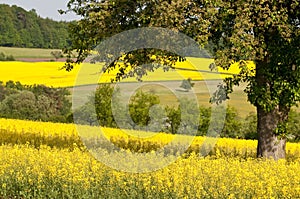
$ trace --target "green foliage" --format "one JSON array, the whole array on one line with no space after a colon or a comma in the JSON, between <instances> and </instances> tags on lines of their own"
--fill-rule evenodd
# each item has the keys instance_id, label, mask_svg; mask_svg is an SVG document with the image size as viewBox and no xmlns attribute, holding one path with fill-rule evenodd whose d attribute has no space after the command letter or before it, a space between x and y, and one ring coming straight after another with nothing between
<instances>
[{"instance_id":1,"label":"green foliage","mask_svg":"<svg viewBox=\"0 0 300 199\"><path fill-rule=\"evenodd\" d=\"M288 122L287 123L287 127L288 139L291 141L299 142L300 140L300 113L295 111L296 110L292 110L289 114Z\"/></svg>"},{"instance_id":2,"label":"green foliage","mask_svg":"<svg viewBox=\"0 0 300 199\"><path fill-rule=\"evenodd\" d=\"M69 101L66 97L70 94L68 90L60 88L51 88L41 85L32 85L34 86L23 85L18 82L8 81L4 86L1 82L0 89L0 116L6 118L22 119L35 120L47 121L60 122L67 122L68 115L70 114L71 103Z\"/></svg>"},{"instance_id":3,"label":"green foliage","mask_svg":"<svg viewBox=\"0 0 300 199\"><path fill-rule=\"evenodd\" d=\"M116 106L119 101L119 93L120 95L118 88L114 92L114 87L109 84L100 84L97 88L95 92L94 97L92 96L90 100L94 105L97 116L97 120L98 120L100 126L113 127L117 127L116 121L115 121L113 113L113 107L112 105ZM112 103L112 100L114 100L114 103Z\"/></svg>"},{"instance_id":4,"label":"green foliage","mask_svg":"<svg viewBox=\"0 0 300 199\"><path fill-rule=\"evenodd\" d=\"M193 100L191 100L187 98L182 98L180 99L179 100L179 108L181 116L180 127L177 133L182 134L188 134L195 135L198 127L197 126L199 119L199 115L198 104Z\"/></svg>"},{"instance_id":5,"label":"green foliage","mask_svg":"<svg viewBox=\"0 0 300 199\"><path fill-rule=\"evenodd\" d=\"M97 125L109 127L118 127L115 120L114 113L114 108L118 108L119 100L119 91L118 87L114 92L114 87L109 84L99 84L95 92L91 94L88 98L88 100L85 104L78 108L74 110L74 114L76 121L76 123L81 124L92 125L90 126ZM116 98L113 100L114 96ZM112 99L113 101L115 103L112 103ZM121 112L123 111L119 111L119 113Z\"/></svg>"},{"instance_id":6,"label":"green foliage","mask_svg":"<svg viewBox=\"0 0 300 199\"><path fill-rule=\"evenodd\" d=\"M190 78L187 79L182 81L181 85L179 86L182 88L186 90L187 91L191 90L194 85L194 83L190 82L193 80Z\"/></svg>"},{"instance_id":7,"label":"green foliage","mask_svg":"<svg viewBox=\"0 0 300 199\"><path fill-rule=\"evenodd\" d=\"M0 102L4 100L6 95L7 95L7 92L3 84L2 83L4 82L0 82Z\"/></svg>"},{"instance_id":8,"label":"green foliage","mask_svg":"<svg viewBox=\"0 0 300 199\"><path fill-rule=\"evenodd\" d=\"M174 134L176 134L178 131L180 125L181 117L180 107L174 108L176 107L171 107L167 106L165 109L167 117L166 122L166 123L164 131L167 132Z\"/></svg>"},{"instance_id":9,"label":"green foliage","mask_svg":"<svg viewBox=\"0 0 300 199\"><path fill-rule=\"evenodd\" d=\"M2 52L0 52L0 61L15 61L15 58L11 55L6 56L8 55L6 55Z\"/></svg>"},{"instance_id":10,"label":"green foliage","mask_svg":"<svg viewBox=\"0 0 300 199\"><path fill-rule=\"evenodd\" d=\"M238 115L237 110L232 107L228 106L226 110L226 116L225 123L224 127L220 136L223 137L241 138L241 131L242 125L241 120Z\"/></svg>"},{"instance_id":11,"label":"green foliage","mask_svg":"<svg viewBox=\"0 0 300 199\"><path fill-rule=\"evenodd\" d=\"M253 112L251 112L245 119L243 125L242 133L244 134L244 139L256 139L258 138L257 131L257 115Z\"/></svg>"},{"instance_id":12,"label":"green foliage","mask_svg":"<svg viewBox=\"0 0 300 199\"><path fill-rule=\"evenodd\" d=\"M75 109L73 115L77 116L76 117L76 123L79 124L94 126L94 125L98 125L96 112L95 111L95 106L92 102L92 100L87 101L84 105L79 107L80 108Z\"/></svg>"},{"instance_id":13,"label":"green foliage","mask_svg":"<svg viewBox=\"0 0 300 199\"><path fill-rule=\"evenodd\" d=\"M50 19L44 19L39 17L35 10L27 11L19 7L0 4L0 46L16 47L39 48L63 48L69 46L68 39L68 30L67 32L68 22L57 22Z\"/></svg>"},{"instance_id":14,"label":"green foliage","mask_svg":"<svg viewBox=\"0 0 300 199\"><path fill-rule=\"evenodd\" d=\"M212 116L213 107L200 107L200 120L198 130L198 134L196 135L206 136L204 135L214 136L227 137L236 138L240 138L244 137L242 131L242 118L239 117L237 111L233 107L229 106L224 111L224 107L219 108L215 110L215 114ZM225 116L224 118L223 114L219 114L218 112L222 113L223 112L227 111ZM218 129L221 128L223 129Z\"/></svg>"},{"instance_id":15,"label":"green foliage","mask_svg":"<svg viewBox=\"0 0 300 199\"><path fill-rule=\"evenodd\" d=\"M1 117L12 118L23 119L36 120L37 118L38 109L36 105L36 100L35 96L32 92L28 91L22 91L16 94L13 94L5 98L1 104L0 109Z\"/></svg>"},{"instance_id":16,"label":"green foliage","mask_svg":"<svg viewBox=\"0 0 300 199\"><path fill-rule=\"evenodd\" d=\"M200 113L199 122L198 131L198 135L199 135L203 136L207 134L211 119L211 108L207 108L202 106L199 107Z\"/></svg>"},{"instance_id":17,"label":"green foliage","mask_svg":"<svg viewBox=\"0 0 300 199\"><path fill-rule=\"evenodd\" d=\"M134 129L138 128L142 128L145 126L149 126L151 121L153 126L155 122L154 120L153 122L153 118L157 118L157 116L162 116L163 118L162 109L158 105L160 102L159 97L156 95L151 93L147 93L142 91L138 91L131 99L129 105L129 112L131 117L133 121L133 125L132 123ZM157 123L156 126L160 126Z\"/></svg>"},{"instance_id":18,"label":"green foliage","mask_svg":"<svg viewBox=\"0 0 300 199\"><path fill-rule=\"evenodd\" d=\"M128 129L133 128L132 122L129 120L130 116L126 112L124 106L121 106L120 91L118 87L114 88L114 86L110 84L99 84L95 92L90 95L86 103L74 110L74 113L73 113L76 124L82 124L94 126L98 125L108 127L121 128Z\"/></svg>"},{"instance_id":19,"label":"green foliage","mask_svg":"<svg viewBox=\"0 0 300 199\"><path fill-rule=\"evenodd\" d=\"M134 1L130 0L125 3L121 1L108 1L102 2L84 1L86 2L70 0L68 4L68 11L61 11L61 13L71 12L83 16L83 19L71 24L69 29L72 46L65 51L71 55L75 49L78 53L76 63L80 63L86 58L90 51L94 49L104 39L121 32L135 28L148 27L146 26L160 27L162 20L155 18L160 16L161 13L156 13L154 17L153 9L162 5L161 3L154 1ZM107 64L104 68L104 71L109 71L118 65L119 60L125 65L121 69L115 80L120 80L129 76L133 76L140 80L142 76L156 69L161 65L162 65L166 71L178 61L182 61L186 59L182 57L166 50L147 48L134 50L126 53L122 53L122 49L117 49L113 48L110 52L101 51L101 61L105 60ZM136 42L142 41L149 41L149 47L154 40L147 40L147 36L142 33L141 34L131 39L128 45L132 45ZM74 66L74 61L69 59L65 66L66 70L71 70ZM124 69L129 67L131 67L131 72L126 74ZM165 40L170 40L169 34ZM180 8L188 5L184 3ZM128 38L123 38L127 43ZM114 55L111 60L108 58ZM114 23L114 27L110 25ZM120 55L117 51L120 50ZM164 40L164 38L159 39Z\"/></svg>"}]
</instances>

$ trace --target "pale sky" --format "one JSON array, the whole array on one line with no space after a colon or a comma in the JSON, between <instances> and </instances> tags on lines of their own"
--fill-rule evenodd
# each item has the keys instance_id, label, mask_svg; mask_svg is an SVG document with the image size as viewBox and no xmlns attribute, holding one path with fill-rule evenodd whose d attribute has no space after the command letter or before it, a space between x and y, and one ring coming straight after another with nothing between
<instances>
[{"instance_id":1,"label":"pale sky","mask_svg":"<svg viewBox=\"0 0 300 199\"><path fill-rule=\"evenodd\" d=\"M76 19L79 19L79 17L73 14L64 15L60 15L57 10L61 9L65 11L68 0L0 0L0 4L16 5L23 8L28 11L32 9L35 9L38 15L44 18L48 17L49 18L59 21L68 21Z\"/></svg>"}]
</instances>

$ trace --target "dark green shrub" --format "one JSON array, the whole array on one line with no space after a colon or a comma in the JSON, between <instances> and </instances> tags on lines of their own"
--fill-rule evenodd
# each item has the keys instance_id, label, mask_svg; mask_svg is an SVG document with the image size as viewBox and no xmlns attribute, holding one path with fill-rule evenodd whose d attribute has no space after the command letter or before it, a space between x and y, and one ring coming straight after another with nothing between
<instances>
[{"instance_id":1,"label":"dark green shrub","mask_svg":"<svg viewBox=\"0 0 300 199\"><path fill-rule=\"evenodd\" d=\"M11 55L6 56L3 52L0 52L0 61L15 61L15 58Z\"/></svg>"},{"instance_id":2,"label":"dark green shrub","mask_svg":"<svg viewBox=\"0 0 300 199\"><path fill-rule=\"evenodd\" d=\"M4 86L2 82L0 85L0 117L19 119L38 120L44 121L61 122L67 122L67 118L71 111L71 104L67 97L70 93L69 91L64 88L53 88L47 87L43 85L23 85L19 82L8 81Z\"/></svg>"}]
</instances>

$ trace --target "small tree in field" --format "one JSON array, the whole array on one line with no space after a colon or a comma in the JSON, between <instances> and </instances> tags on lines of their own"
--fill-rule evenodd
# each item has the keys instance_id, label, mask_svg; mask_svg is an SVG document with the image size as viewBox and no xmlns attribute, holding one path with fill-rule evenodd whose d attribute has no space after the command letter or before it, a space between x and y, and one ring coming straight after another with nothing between
<instances>
[{"instance_id":1,"label":"small tree in field","mask_svg":"<svg viewBox=\"0 0 300 199\"><path fill-rule=\"evenodd\" d=\"M113 114L112 103L112 99L114 98L117 104L118 95L120 94L118 90L114 91L114 87L109 84L100 84L96 89L94 97L90 99L95 106L95 109L98 121L100 126L113 127L117 127L117 125Z\"/></svg>"},{"instance_id":2,"label":"small tree in field","mask_svg":"<svg viewBox=\"0 0 300 199\"><path fill-rule=\"evenodd\" d=\"M191 90L194 85L194 83L190 82L193 80L190 78L183 80L180 86L182 88L186 90L187 91Z\"/></svg>"},{"instance_id":3,"label":"small tree in field","mask_svg":"<svg viewBox=\"0 0 300 199\"><path fill-rule=\"evenodd\" d=\"M215 61L215 65L224 69L229 69L233 63L239 63L240 73L225 80L226 85L219 85L227 90L227 94L233 92L233 86L244 82L248 85L245 90L248 96L248 100L257 108L257 124L258 136L257 157L270 157L276 159L285 158L286 134L286 124L291 107L297 104L300 100L300 55L299 51L300 41L300 5L298 0L213 0L209 1L199 0L185 0L171 1L167 0L153 1L140 0L136 1L131 0L125 1L88 1L70 0L67 8L84 18L72 25L70 31L73 46L69 50L70 54L74 48L79 52L77 62L82 62L93 47L104 39L117 33L134 28L147 27L163 27L182 32L196 40L202 47L209 42ZM149 63L151 56L155 55L159 62L170 66L182 58L177 55L155 49L140 49L122 56L125 67L130 65L134 70L131 74L139 76L147 74L147 70L152 72L154 68L142 68L138 66L142 63ZM215 102L220 102L229 96L215 96ZM254 61L256 67L252 69L248 67L248 60ZM65 65L67 70L71 70L73 66L71 61ZM117 64L116 60L105 69L114 68ZM125 68L119 73L124 74Z\"/></svg>"}]
</instances>

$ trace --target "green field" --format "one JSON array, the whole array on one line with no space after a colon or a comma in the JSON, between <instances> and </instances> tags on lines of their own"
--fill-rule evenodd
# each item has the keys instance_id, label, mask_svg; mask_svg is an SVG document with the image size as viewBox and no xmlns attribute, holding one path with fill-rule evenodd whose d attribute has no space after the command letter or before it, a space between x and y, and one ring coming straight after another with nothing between
<instances>
[{"instance_id":1,"label":"green field","mask_svg":"<svg viewBox=\"0 0 300 199\"><path fill-rule=\"evenodd\" d=\"M213 80L209 81L193 81L195 84L192 91L187 92L183 92L180 87L181 81L150 82L146 82L136 83L130 82L118 83L118 87L120 88L121 100L126 103L130 97L139 89L145 92L151 92L159 96L161 105L176 106L178 105L178 97L180 98L185 97L190 99L196 96L197 100L199 106L207 107L212 106L209 102L210 96L207 85L212 85L218 83L218 81ZM231 99L225 102L227 106L231 106L235 108L238 112L241 117L246 117L250 112L254 112L256 111L255 107L248 102L246 94L243 91L244 86L239 86L241 87L236 87L233 93L229 95ZM87 96L91 95L92 91L94 91L96 87L95 85L87 85L83 86L75 87L76 95L77 96L72 99L76 102L73 104L75 108L83 104L87 100ZM72 94L74 89L70 88ZM72 96L69 97L72 98Z\"/></svg>"},{"instance_id":2,"label":"green field","mask_svg":"<svg viewBox=\"0 0 300 199\"><path fill-rule=\"evenodd\" d=\"M13 57L17 59L20 58L53 58L53 56L51 54L52 51L57 51L60 49L47 49L31 48L23 48L5 47L0 47L0 52L2 52L6 55L13 55Z\"/></svg>"}]
</instances>

